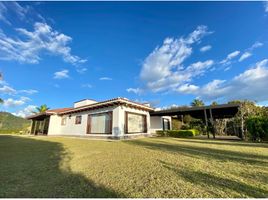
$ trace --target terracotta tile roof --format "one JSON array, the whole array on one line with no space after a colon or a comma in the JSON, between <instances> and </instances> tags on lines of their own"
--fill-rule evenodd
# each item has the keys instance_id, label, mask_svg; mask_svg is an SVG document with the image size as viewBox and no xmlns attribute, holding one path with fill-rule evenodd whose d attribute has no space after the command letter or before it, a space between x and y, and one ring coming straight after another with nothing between
<instances>
[{"instance_id":1,"label":"terracotta tile roof","mask_svg":"<svg viewBox=\"0 0 268 200\"><path fill-rule=\"evenodd\" d=\"M57 114L61 115L70 113L79 112L91 109L97 109L103 107L111 106L116 105L125 105L135 107L139 109L150 111L151 111L155 110L153 108L146 105L129 100L125 98L117 97L119 98L115 98L108 100L87 105L82 106L75 108L64 108L52 109L47 111L43 113L41 113L27 117L27 119L30 119L42 116L43 115L48 115Z\"/></svg>"},{"instance_id":2,"label":"terracotta tile roof","mask_svg":"<svg viewBox=\"0 0 268 200\"><path fill-rule=\"evenodd\" d=\"M66 111L73 109L74 108L57 108L59 109L53 109L45 111L48 113L58 113Z\"/></svg>"},{"instance_id":3,"label":"terracotta tile roof","mask_svg":"<svg viewBox=\"0 0 268 200\"><path fill-rule=\"evenodd\" d=\"M132 101L125 98L117 97L119 98L115 98L108 100L100 102L75 108L65 111L60 112L57 114L66 114L76 112L84 111L90 109L96 109L100 107L102 107L116 105L122 104L139 108L140 109L151 111L155 110L151 107L147 106L143 104Z\"/></svg>"}]
</instances>

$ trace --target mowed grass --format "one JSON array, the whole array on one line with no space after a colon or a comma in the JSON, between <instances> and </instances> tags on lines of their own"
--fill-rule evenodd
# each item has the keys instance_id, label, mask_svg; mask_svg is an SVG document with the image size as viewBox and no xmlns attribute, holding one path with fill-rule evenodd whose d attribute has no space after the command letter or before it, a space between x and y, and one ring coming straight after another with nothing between
<instances>
[{"instance_id":1,"label":"mowed grass","mask_svg":"<svg viewBox=\"0 0 268 200\"><path fill-rule=\"evenodd\" d=\"M268 145L233 141L206 140L200 139L152 138L148 138L124 141L103 141L73 138L55 137L28 137L1 135L0 140L0 197L268 197Z\"/></svg>"}]
</instances>

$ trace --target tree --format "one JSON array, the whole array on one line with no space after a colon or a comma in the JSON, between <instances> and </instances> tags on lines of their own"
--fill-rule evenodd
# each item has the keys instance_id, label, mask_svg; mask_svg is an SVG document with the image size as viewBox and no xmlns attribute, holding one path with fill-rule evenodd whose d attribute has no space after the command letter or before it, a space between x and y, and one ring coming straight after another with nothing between
<instances>
[{"instance_id":1,"label":"tree","mask_svg":"<svg viewBox=\"0 0 268 200\"><path fill-rule=\"evenodd\" d=\"M0 98L0 103L1 105L4 101L4 100Z\"/></svg>"},{"instance_id":2,"label":"tree","mask_svg":"<svg viewBox=\"0 0 268 200\"><path fill-rule=\"evenodd\" d=\"M39 113L43 113L47 111L48 109L49 111L49 109L46 104L41 105L40 107L36 107L36 110L38 110L33 112L33 113L38 114Z\"/></svg>"},{"instance_id":3,"label":"tree","mask_svg":"<svg viewBox=\"0 0 268 200\"><path fill-rule=\"evenodd\" d=\"M195 99L191 102L191 106L194 106L192 107L197 106L204 106L205 105L203 101L199 99Z\"/></svg>"},{"instance_id":4,"label":"tree","mask_svg":"<svg viewBox=\"0 0 268 200\"><path fill-rule=\"evenodd\" d=\"M214 101L210 104L213 106L215 106L219 104L215 101Z\"/></svg>"}]
</instances>

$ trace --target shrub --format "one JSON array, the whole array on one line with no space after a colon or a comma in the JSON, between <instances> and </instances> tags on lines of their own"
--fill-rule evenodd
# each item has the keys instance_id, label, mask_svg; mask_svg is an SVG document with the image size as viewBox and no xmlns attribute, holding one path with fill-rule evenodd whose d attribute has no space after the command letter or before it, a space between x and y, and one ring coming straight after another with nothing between
<instances>
[{"instance_id":1,"label":"shrub","mask_svg":"<svg viewBox=\"0 0 268 200\"><path fill-rule=\"evenodd\" d=\"M195 129L191 129L187 130L172 130L160 131L156 131L156 134L159 136L166 136L179 138L180 137L192 137L198 135L199 135L199 131Z\"/></svg>"},{"instance_id":2,"label":"shrub","mask_svg":"<svg viewBox=\"0 0 268 200\"><path fill-rule=\"evenodd\" d=\"M251 140L254 141L259 141L268 140L268 118L266 117L257 116L255 117L251 117L246 120L246 127L248 131L248 135Z\"/></svg>"}]
</instances>

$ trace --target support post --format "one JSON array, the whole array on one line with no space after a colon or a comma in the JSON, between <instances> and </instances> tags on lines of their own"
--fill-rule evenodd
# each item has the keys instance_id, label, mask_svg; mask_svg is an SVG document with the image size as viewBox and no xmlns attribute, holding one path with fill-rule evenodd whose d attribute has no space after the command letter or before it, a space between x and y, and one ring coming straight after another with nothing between
<instances>
[{"instance_id":1,"label":"support post","mask_svg":"<svg viewBox=\"0 0 268 200\"><path fill-rule=\"evenodd\" d=\"M210 120L213 130L212 131L213 137L215 140L215 134L214 125L214 121L212 113L212 109L209 109L210 115Z\"/></svg>"},{"instance_id":2,"label":"support post","mask_svg":"<svg viewBox=\"0 0 268 200\"><path fill-rule=\"evenodd\" d=\"M207 137L209 138L208 126L208 122L207 117L206 109L204 109L205 125L206 127Z\"/></svg>"}]
</instances>

